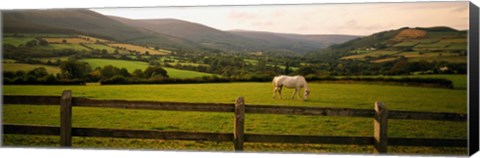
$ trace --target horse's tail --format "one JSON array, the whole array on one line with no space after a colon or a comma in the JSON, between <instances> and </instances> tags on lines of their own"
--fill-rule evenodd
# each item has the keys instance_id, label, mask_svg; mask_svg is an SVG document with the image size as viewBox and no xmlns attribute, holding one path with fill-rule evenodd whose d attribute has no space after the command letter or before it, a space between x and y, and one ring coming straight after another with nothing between
<instances>
[{"instance_id":1,"label":"horse's tail","mask_svg":"<svg viewBox=\"0 0 480 158\"><path fill-rule=\"evenodd\" d=\"M273 87L276 87L276 82L275 84L277 77L273 77L275 78L272 80L272 83Z\"/></svg>"}]
</instances>

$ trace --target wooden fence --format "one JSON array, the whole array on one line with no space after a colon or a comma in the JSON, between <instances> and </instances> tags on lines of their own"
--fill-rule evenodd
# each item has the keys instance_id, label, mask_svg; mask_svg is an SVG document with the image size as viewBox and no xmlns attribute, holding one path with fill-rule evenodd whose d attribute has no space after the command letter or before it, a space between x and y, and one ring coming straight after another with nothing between
<instances>
[{"instance_id":1,"label":"wooden fence","mask_svg":"<svg viewBox=\"0 0 480 158\"><path fill-rule=\"evenodd\" d=\"M95 137L130 138L176 140L230 141L234 144L235 151L243 151L243 142L282 143L323 144L368 145L373 145L375 149L374 153L387 153L387 146L421 146L444 147L467 147L467 139L461 139L409 138L393 138L387 136L388 126L388 119L440 120L443 121L466 121L466 114L430 112L396 111L390 110L381 102L375 102L374 106L374 110L362 109L338 108L304 107L279 106L257 105L245 105L243 97L239 97L234 104L202 103L187 103L165 102L141 101L109 100L95 100L83 98L72 97L72 92L66 89L61 96L28 96L4 95L4 104L58 105L60 105L61 113L60 119L61 127L46 126L3 124L4 134L58 135L61 137L60 144L63 147L72 147L71 141L72 136ZM82 128L72 127L72 106L85 107L116 108L184 111L219 112L231 112L235 113L233 133L182 132L178 131L143 130L112 129L98 128ZM323 116L334 116L365 117L374 118L374 130L373 137L355 136L320 136L286 135L254 134L244 133L244 125L245 113L270 114L310 115Z\"/></svg>"}]
</instances>

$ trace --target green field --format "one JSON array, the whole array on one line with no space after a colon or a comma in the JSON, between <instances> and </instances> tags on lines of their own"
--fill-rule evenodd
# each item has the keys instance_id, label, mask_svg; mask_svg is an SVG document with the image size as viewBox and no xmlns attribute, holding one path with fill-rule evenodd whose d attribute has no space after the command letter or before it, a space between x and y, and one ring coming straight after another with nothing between
<instances>
[{"instance_id":1,"label":"green field","mask_svg":"<svg viewBox=\"0 0 480 158\"><path fill-rule=\"evenodd\" d=\"M67 38L70 37L74 37L74 35L68 34L64 34L48 33L4 33L4 36L14 36L16 35L26 37L60 37L58 38L63 37ZM14 37L17 38L19 37Z\"/></svg>"},{"instance_id":2,"label":"green field","mask_svg":"<svg viewBox=\"0 0 480 158\"><path fill-rule=\"evenodd\" d=\"M39 60L46 63L46 62L50 61L51 62L56 62L57 60L64 61L68 60L69 58L69 56L64 56L60 57L55 57L39 58L35 58L33 59Z\"/></svg>"},{"instance_id":3,"label":"green field","mask_svg":"<svg viewBox=\"0 0 480 158\"><path fill-rule=\"evenodd\" d=\"M394 51L382 50L378 50L376 51L370 52L370 53L354 55L350 56L343 57L342 59L362 59L368 56L373 57L378 57L384 55L393 55L399 52L400 51Z\"/></svg>"},{"instance_id":4,"label":"green field","mask_svg":"<svg viewBox=\"0 0 480 158\"><path fill-rule=\"evenodd\" d=\"M394 45L394 47L410 47L414 46L420 42L417 41L404 41L406 42L402 42Z\"/></svg>"},{"instance_id":5,"label":"green field","mask_svg":"<svg viewBox=\"0 0 480 158\"><path fill-rule=\"evenodd\" d=\"M135 69L139 69L144 70L148 67L148 63L144 62L136 61L116 60L108 59L83 59L80 61L83 61L89 63L92 68L99 67L103 67L107 65L110 65L121 68L126 68L129 72L133 72ZM212 76L212 74L211 74L200 72L185 70L174 69L174 68L163 67L171 78L192 78L206 76Z\"/></svg>"},{"instance_id":6,"label":"green field","mask_svg":"<svg viewBox=\"0 0 480 158\"><path fill-rule=\"evenodd\" d=\"M388 78L406 78L404 77L413 78L437 78L446 79L452 81L455 89L466 89L467 87L467 75L463 75L447 74L427 74L425 75L408 75L390 76L354 76L352 77L369 78L375 78L379 77ZM341 78L346 76L340 76L340 78Z\"/></svg>"},{"instance_id":7,"label":"green field","mask_svg":"<svg viewBox=\"0 0 480 158\"><path fill-rule=\"evenodd\" d=\"M72 49L82 51L82 50L85 51L89 51L91 50L79 44L50 44L46 46L39 46L40 49L53 50L70 49Z\"/></svg>"},{"instance_id":8,"label":"green field","mask_svg":"<svg viewBox=\"0 0 480 158\"><path fill-rule=\"evenodd\" d=\"M47 71L48 73L52 74L56 74L61 72L61 71L59 67L44 65L27 64L15 63L2 63L3 69L3 71L13 71L11 72L21 71L19 70L27 72L39 67L44 67Z\"/></svg>"},{"instance_id":9,"label":"green field","mask_svg":"<svg viewBox=\"0 0 480 158\"><path fill-rule=\"evenodd\" d=\"M466 90L458 90L377 85L353 84L310 83L311 95L310 99L305 101L285 99L271 99L272 91L271 83L242 83L142 85L82 86L4 86L3 90L5 94L40 95L60 95L62 90L70 89L75 97L85 97L97 99L145 100L183 102L212 102L233 103L238 96L244 96L246 104L286 105L292 106L338 107L351 108L373 109L373 103L377 100L383 101L389 109L398 110L404 110L466 113ZM233 126L233 114L229 113L203 112L182 112L94 108L80 107L73 107L73 127L116 128L200 132L232 132ZM247 133L282 134L322 135L345 136L372 136L373 130L372 119L368 118L334 117L246 114L245 127ZM225 143L200 141L176 141L74 137L73 147L86 148L125 148L191 150L210 150L233 151L233 146L230 142ZM467 124L460 122L422 121L406 120L389 120L389 137L428 138L466 138ZM3 119L5 123L48 125L59 125L59 106L23 106L5 105ZM246 143L245 148L246 152L259 151L309 152L335 152L370 153L374 149L370 146L342 145L310 145L251 143ZM25 136L17 135L5 135L4 140L5 145L52 146L57 146L58 137ZM394 147L389 147L389 153L413 153L466 154L466 148ZM285 89L283 93L285 98L290 95L293 90Z\"/></svg>"},{"instance_id":10,"label":"green field","mask_svg":"<svg viewBox=\"0 0 480 158\"><path fill-rule=\"evenodd\" d=\"M103 49L107 50L108 53L114 53L115 50L116 49L105 45L99 44L86 43L85 45L84 43L84 45L93 49L103 50ZM120 53L120 50L119 51Z\"/></svg>"},{"instance_id":11,"label":"green field","mask_svg":"<svg viewBox=\"0 0 480 158\"><path fill-rule=\"evenodd\" d=\"M13 45L17 47L20 45L25 45L26 42L33 40L35 40L35 38L31 37L3 37L3 43L5 44L9 44Z\"/></svg>"},{"instance_id":12,"label":"green field","mask_svg":"<svg viewBox=\"0 0 480 158\"><path fill-rule=\"evenodd\" d=\"M210 65L205 64L201 64L190 62L183 60L176 59L175 57L171 56L162 56L159 60L158 58L158 62L163 63L167 63L171 65L175 65L178 64L182 65L197 66L204 66L208 67ZM172 61L174 62L165 62L166 60Z\"/></svg>"}]
</instances>

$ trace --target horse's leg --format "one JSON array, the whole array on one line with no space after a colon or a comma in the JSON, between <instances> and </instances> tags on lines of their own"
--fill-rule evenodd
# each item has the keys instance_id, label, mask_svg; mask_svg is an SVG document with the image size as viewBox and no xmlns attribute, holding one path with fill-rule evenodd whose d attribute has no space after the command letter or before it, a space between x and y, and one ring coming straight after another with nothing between
<instances>
[{"instance_id":1,"label":"horse's leg","mask_svg":"<svg viewBox=\"0 0 480 158\"><path fill-rule=\"evenodd\" d=\"M282 99L283 99L281 92L282 90L282 86L280 86L278 90L278 92L281 100Z\"/></svg>"},{"instance_id":2,"label":"horse's leg","mask_svg":"<svg viewBox=\"0 0 480 158\"><path fill-rule=\"evenodd\" d=\"M272 99L273 97L275 99L276 98L276 94L278 90L278 87L274 87Z\"/></svg>"},{"instance_id":3,"label":"horse's leg","mask_svg":"<svg viewBox=\"0 0 480 158\"><path fill-rule=\"evenodd\" d=\"M294 98L298 90L296 89L298 88L294 88L294 91L291 97L291 99L295 99Z\"/></svg>"},{"instance_id":4,"label":"horse's leg","mask_svg":"<svg viewBox=\"0 0 480 158\"><path fill-rule=\"evenodd\" d=\"M301 92L300 94L301 90L300 88L298 94L298 99L301 100L302 100L302 94Z\"/></svg>"}]
</instances>

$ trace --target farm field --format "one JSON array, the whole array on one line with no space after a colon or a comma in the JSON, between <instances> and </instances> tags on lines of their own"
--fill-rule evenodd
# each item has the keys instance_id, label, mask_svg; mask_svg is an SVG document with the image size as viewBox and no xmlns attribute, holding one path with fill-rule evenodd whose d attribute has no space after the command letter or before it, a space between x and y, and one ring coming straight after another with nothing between
<instances>
[{"instance_id":1,"label":"farm field","mask_svg":"<svg viewBox=\"0 0 480 158\"><path fill-rule=\"evenodd\" d=\"M42 38L49 42L50 43L63 43L64 39L65 41L65 43L73 44L88 43L94 43L94 41L90 41L82 38L75 38L77 37L67 38L51 37L47 37L49 38Z\"/></svg>"},{"instance_id":2,"label":"farm field","mask_svg":"<svg viewBox=\"0 0 480 158\"><path fill-rule=\"evenodd\" d=\"M50 44L46 46L38 46L38 48L42 49L51 50L55 50L70 49L82 51L89 51L90 49L83 46L79 44Z\"/></svg>"},{"instance_id":3,"label":"farm field","mask_svg":"<svg viewBox=\"0 0 480 158\"><path fill-rule=\"evenodd\" d=\"M15 72L20 70L23 71L27 72L39 67L44 67L47 71L48 73L52 74L56 74L61 72L60 68L59 67L44 65L27 64L15 63L2 63L3 69L3 71L10 71Z\"/></svg>"},{"instance_id":4,"label":"farm field","mask_svg":"<svg viewBox=\"0 0 480 158\"><path fill-rule=\"evenodd\" d=\"M3 86L4 94L39 95L60 95L63 89L71 89L75 97L84 97L96 99L147 100L182 102L210 102L233 103L238 96L244 96L246 104L334 107L372 109L374 100L382 100L390 110L404 110L466 113L466 90L458 90L378 85L313 83L309 85L312 92L309 100L303 101L286 99L282 100L271 98L272 92L271 83L245 83L138 85L104 86ZM181 112L91 108L83 107L73 107L73 127L115 128L182 131L209 132L232 132L233 126L233 113L197 112ZM246 133L285 134L352 136L371 136L373 132L372 118L299 116L293 115L272 115L246 114ZM74 147L153 149L198 150L211 150L230 151L234 148L231 143L147 140L130 139L90 138L80 138L74 137ZM422 121L403 120L389 120L389 137L404 137L413 138L417 137L436 138L466 138L467 124L460 122ZM5 105L3 122L18 124L59 125L59 106L23 106ZM370 146L340 145L309 145L246 143L245 151L332 152L370 153L374 149ZM5 135L4 139L5 145L19 145L23 143L36 146L57 146L58 138L54 137L10 135ZM413 153L462 154L466 153L466 148L393 147L389 147L389 153ZM283 93L284 99L289 97L293 90L285 89Z\"/></svg>"},{"instance_id":5,"label":"farm field","mask_svg":"<svg viewBox=\"0 0 480 158\"><path fill-rule=\"evenodd\" d=\"M149 53L149 54L156 55L165 55L170 53L170 51L159 49L161 50L156 50L149 48L147 48L140 46L130 44L112 43L107 44L112 47L126 48L124 49L131 51L136 51L142 54L146 54L147 50Z\"/></svg>"},{"instance_id":6,"label":"farm field","mask_svg":"<svg viewBox=\"0 0 480 158\"><path fill-rule=\"evenodd\" d=\"M374 78L378 77L389 78L406 78L404 77L413 78L441 78L449 80L453 82L453 85L455 89L466 89L467 87L467 75L462 75L444 74L428 74L424 75L407 75L389 76L348 76L350 77L354 77L367 78L371 77ZM341 77L346 77L344 76L338 76Z\"/></svg>"},{"instance_id":7,"label":"farm field","mask_svg":"<svg viewBox=\"0 0 480 158\"><path fill-rule=\"evenodd\" d=\"M78 37L87 39L87 40L96 42L99 41L97 42L107 43L112 42L104 39L98 38L97 38L89 36L82 35L78 35Z\"/></svg>"},{"instance_id":8,"label":"farm field","mask_svg":"<svg viewBox=\"0 0 480 158\"><path fill-rule=\"evenodd\" d=\"M108 59L83 59L79 61L83 61L89 63L92 68L99 67L103 67L107 65L110 65L121 68L126 68L130 73L137 69L145 70L148 66L148 63L144 62L136 61L116 60ZM214 74L211 74L200 72L185 70L174 69L174 68L163 67L168 73L169 77L174 78L192 78L206 76L211 76Z\"/></svg>"},{"instance_id":9,"label":"farm field","mask_svg":"<svg viewBox=\"0 0 480 158\"><path fill-rule=\"evenodd\" d=\"M380 50L378 51L374 51L369 53L363 54L354 55L341 58L344 59L362 59L368 56L373 57L378 57L384 55L392 55L398 53L398 51L386 51Z\"/></svg>"},{"instance_id":10,"label":"farm field","mask_svg":"<svg viewBox=\"0 0 480 158\"><path fill-rule=\"evenodd\" d=\"M53 33L4 33L4 36L7 37L16 37L14 36L23 37L50 37L65 38L74 37L74 35L70 34Z\"/></svg>"},{"instance_id":11,"label":"farm field","mask_svg":"<svg viewBox=\"0 0 480 158\"><path fill-rule=\"evenodd\" d=\"M201 64L189 62L184 60L180 60L175 58L171 56L164 56L160 57L160 59L158 59L159 62L164 63L164 62L169 64L172 65L180 64L181 65L200 66L204 66L208 67L210 65L205 64ZM166 62L167 61L169 62Z\"/></svg>"},{"instance_id":12,"label":"farm field","mask_svg":"<svg viewBox=\"0 0 480 158\"><path fill-rule=\"evenodd\" d=\"M88 44L83 44L87 47L93 49L103 50L103 49L107 50L108 53L114 53L115 50L116 49L105 45L100 44L86 43ZM119 52L121 52L120 49Z\"/></svg>"},{"instance_id":13,"label":"farm field","mask_svg":"<svg viewBox=\"0 0 480 158\"><path fill-rule=\"evenodd\" d=\"M32 37L3 37L3 39L2 43L6 44L10 44L17 47L20 45L24 45L27 42L31 40L32 40L36 39Z\"/></svg>"}]
</instances>

